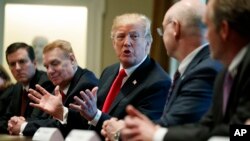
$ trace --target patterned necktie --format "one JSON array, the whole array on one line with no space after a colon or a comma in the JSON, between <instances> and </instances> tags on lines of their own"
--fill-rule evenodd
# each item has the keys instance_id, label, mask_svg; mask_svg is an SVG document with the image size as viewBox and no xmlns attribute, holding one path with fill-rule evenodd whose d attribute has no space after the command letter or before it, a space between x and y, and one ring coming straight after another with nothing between
<instances>
[{"instance_id":1,"label":"patterned necktie","mask_svg":"<svg viewBox=\"0 0 250 141\"><path fill-rule=\"evenodd\" d=\"M228 101L231 89L233 83L233 79L231 74L228 72L227 72L225 76L223 88L223 114L225 114Z\"/></svg>"},{"instance_id":2,"label":"patterned necktie","mask_svg":"<svg viewBox=\"0 0 250 141\"><path fill-rule=\"evenodd\" d=\"M21 110L20 115L24 117L25 116L25 112L27 107L28 96L27 95L28 93L24 88L22 92L21 106Z\"/></svg>"},{"instance_id":3,"label":"patterned necktie","mask_svg":"<svg viewBox=\"0 0 250 141\"><path fill-rule=\"evenodd\" d=\"M118 75L114 81L108 94L104 103L102 110L102 112L107 113L113 101L119 92L121 87L123 78L126 76L126 73L124 69L121 69Z\"/></svg>"},{"instance_id":4,"label":"patterned necktie","mask_svg":"<svg viewBox=\"0 0 250 141\"><path fill-rule=\"evenodd\" d=\"M171 96L174 88L178 79L180 78L180 72L177 70L174 75L171 87L170 87L166 102L167 103L168 103Z\"/></svg>"}]
</instances>

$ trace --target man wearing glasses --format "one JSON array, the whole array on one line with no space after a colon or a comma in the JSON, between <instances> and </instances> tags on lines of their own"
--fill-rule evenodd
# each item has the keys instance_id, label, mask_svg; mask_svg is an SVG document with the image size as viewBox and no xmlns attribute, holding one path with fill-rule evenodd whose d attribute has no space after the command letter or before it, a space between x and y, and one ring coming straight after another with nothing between
<instances>
[{"instance_id":1,"label":"man wearing glasses","mask_svg":"<svg viewBox=\"0 0 250 141\"><path fill-rule=\"evenodd\" d=\"M221 64L211 59L208 44L205 38L205 33L206 29L202 22L202 16L204 12L205 5L196 0L184 0L176 3L169 9L165 15L163 23L163 30L162 35L167 55L177 60L180 64L174 76L173 83L169 92L169 96L166 100L164 111L161 117L155 123L164 127L169 127L186 123L193 123L199 121L203 115L207 112L211 104L213 89L213 85L217 74L222 68ZM111 140L114 136L114 133L125 126L124 122L112 120L105 122L103 128L103 135ZM145 131L152 128L143 127L145 135L150 135L153 133ZM132 132L128 136L134 137ZM131 112L129 114L134 115Z\"/></svg>"}]
</instances>

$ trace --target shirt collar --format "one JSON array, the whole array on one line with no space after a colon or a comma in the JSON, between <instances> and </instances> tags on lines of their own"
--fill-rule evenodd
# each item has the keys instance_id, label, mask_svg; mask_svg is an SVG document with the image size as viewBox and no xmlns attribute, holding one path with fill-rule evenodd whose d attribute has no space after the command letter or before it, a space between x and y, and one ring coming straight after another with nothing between
<instances>
[{"instance_id":1,"label":"shirt collar","mask_svg":"<svg viewBox=\"0 0 250 141\"><path fill-rule=\"evenodd\" d=\"M248 44L245 46L239 51L230 64L228 68L229 73L234 77L237 73L237 68L242 60L243 60L243 58L247 52L248 46L250 46L250 44Z\"/></svg>"},{"instance_id":2,"label":"shirt collar","mask_svg":"<svg viewBox=\"0 0 250 141\"><path fill-rule=\"evenodd\" d=\"M23 84L23 90L24 90L28 91L29 87L29 85L25 85L25 87Z\"/></svg>"},{"instance_id":3,"label":"shirt collar","mask_svg":"<svg viewBox=\"0 0 250 141\"><path fill-rule=\"evenodd\" d=\"M67 95L68 90L71 83L70 83L62 90L65 95ZM74 73L74 75L76 75L75 74L78 69L78 67L77 67ZM74 77L74 76L73 76L73 77Z\"/></svg>"},{"instance_id":4,"label":"shirt collar","mask_svg":"<svg viewBox=\"0 0 250 141\"><path fill-rule=\"evenodd\" d=\"M67 95L67 94L70 84L68 85L62 90L65 95Z\"/></svg>"},{"instance_id":5,"label":"shirt collar","mask_svg":"<svg viewBox=\"0 0 250 141\"><path fill-rule=\"evenodd\" d=\"M141 64L146 60L147 56L147 54L144 58L143 60L142 58L142 61L136 65L126 69L124 69L127 75L128 78ZM120 69L119 70L123 69L122 65L120 63Z\"/></svg>"}]
</instances>

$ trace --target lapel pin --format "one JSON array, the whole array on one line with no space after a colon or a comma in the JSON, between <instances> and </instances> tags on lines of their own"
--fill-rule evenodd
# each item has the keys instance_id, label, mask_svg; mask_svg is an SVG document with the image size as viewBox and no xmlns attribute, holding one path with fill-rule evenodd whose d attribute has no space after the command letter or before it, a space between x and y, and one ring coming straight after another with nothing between
<instances>
[{"instance_id":1,"label":"lapel pin","mask_svg":"<svg viewBox=\"0 0 250 141\"><path fill-rule=\"evenodd\" d=\"M137 83L137 81L135 80L132 82L135 86Z\"/></svg>"}]
</instances>

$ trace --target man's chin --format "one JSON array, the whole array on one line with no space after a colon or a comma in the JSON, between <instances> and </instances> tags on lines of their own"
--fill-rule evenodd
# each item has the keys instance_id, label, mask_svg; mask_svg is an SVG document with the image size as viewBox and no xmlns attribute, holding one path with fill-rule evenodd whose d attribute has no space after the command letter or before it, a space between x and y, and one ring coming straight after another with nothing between
<instances>
[{"instance_id":1,"label":"man's chin","mask_svg":"<svg viewBox=\"0 0 250 141\"><path fill-rule=\"evenodd\" d=\"M123 67L128 68L134 66L135 64L130 61L123 61L121 62L123 66Z\"/></svg>"},{"instance_id":2,"label":"man's chin","mask_svg":"<svg viewBox=\"0 0 250 141\"><path fill-rule=\"evenodd\" d=\"M19 82L23 84L28 84L30 82L26 79L18 79L18 83Z\"/></svg>"}]
</instances>

